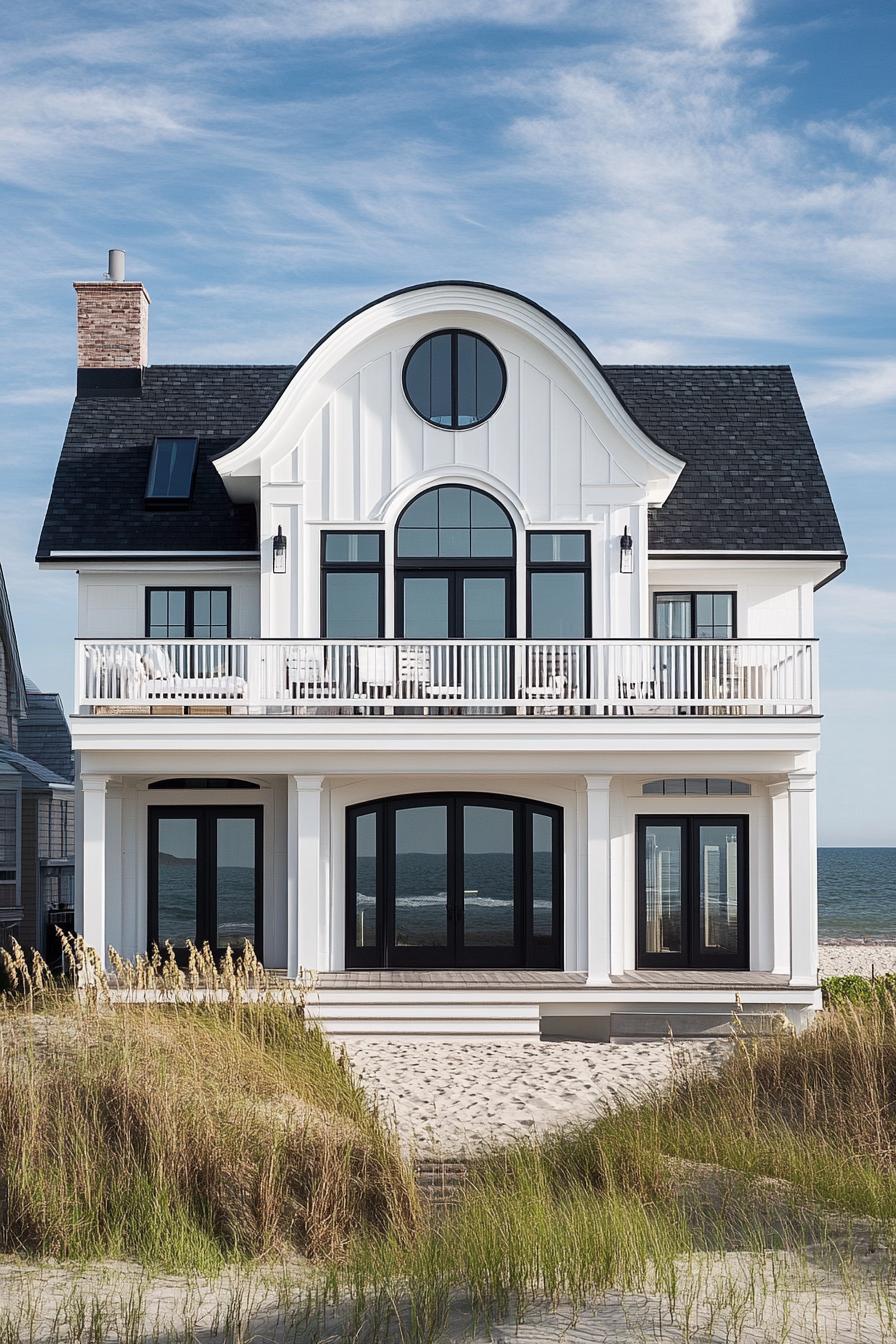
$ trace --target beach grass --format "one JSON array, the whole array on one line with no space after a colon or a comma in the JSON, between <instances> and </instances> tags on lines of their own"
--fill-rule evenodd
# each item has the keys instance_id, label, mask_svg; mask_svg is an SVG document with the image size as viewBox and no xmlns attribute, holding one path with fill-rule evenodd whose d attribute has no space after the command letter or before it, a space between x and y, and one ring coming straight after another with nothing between
<instances>
[{"instance_id":1,"label":"beach grass","mask_svg":"<svg viewBox=\"0 0 896 1344\"><path fill-rule=\"evenodd\" d=\"M66 992L23 955L6 970L15 982L0 1017L0 1250L26 1258L58 1257L83 1264L121 1260L183 1273L264 1273L302 1257L302 1272L285 1276L278 1300L295 1338L436 1340L460 1314L469 1329L559 1303L578 1311L608 1293L656 1295L670 1319L705 1314L709 1302L733 1340L761 1296L810 1291L815 1259L826 1257L845 1278L855 1248L878 1255L874 1293L879 1317L893 1316L893 1279L889 1243L896 1213L896 1008L889 994L838 1002L804 1032L736 1038L726 1059L712 1070L680 1066L667 1090L550 1135L495 1149L468 1163L465 1181L446 1208L427 1208L417 1193L412 1165L338 1053L306 1017L300 993L259 994L261 971L250 961L205 969L210 995L185 1002L179 991L203 966L181 971L169 960L120 970L135 988L166 987L162 1000L112 1004L98 979L89 991ZM734 1254L744 1257L726 1276L715 1273Z\"/></svg>"},{"instance_id":2,"label":"beach grass","mask_svg":"<svg viewBox=\"0 0 896 1344\"><path fill-rule=\"evenodd\" d=\"M408 1235L416 1217L417 1199L413 1176L398 1144L319 1029L306 1019L300 995L281 997L277 1003L245 990L251 975L237 963L226 970L235 986L198 1002L158 1001L114 1005L97 992L75 995L53 985L38 966L37 979L15 955L7 976L17 978L19 992L5 995L0 1029L0 1251L80 1260L127 1259L171 1269L213 1270L234 1261L291 1253L317 1259L333 1257L360 1230Z\"/></svg>"}]
</instances>

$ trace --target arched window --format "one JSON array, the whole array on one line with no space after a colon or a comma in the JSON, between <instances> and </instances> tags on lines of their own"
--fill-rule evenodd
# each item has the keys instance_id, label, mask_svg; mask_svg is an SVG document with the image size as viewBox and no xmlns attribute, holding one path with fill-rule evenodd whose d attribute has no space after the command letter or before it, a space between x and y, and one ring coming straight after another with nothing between
<instances>
[{"instance_id":1,"label":"arched window","mask_svg":"<svg viewBox=\"0 0 896 1344\"><path fill-rule=\"evenodd\" d=\"M455 560L493 558L511 558L514 553L514 529L511 519L501 504L481 490L461 485L447 485L433 488L420 495L405 508L398 522L396 552L398 559L434 558Z\"/></svg>"},{"instance_id":2,"label":"arched window","mask_svg":"<svg viewBox=\"0 0 896 1344\"><path fill-rule=\"evenodd\" d=\"M474 793L440 793L388 798L347 809L346 959L349 967L520 967L559 968L561 961L562 836L560 808L518 798Z\"/></svg>"}]
</instances>

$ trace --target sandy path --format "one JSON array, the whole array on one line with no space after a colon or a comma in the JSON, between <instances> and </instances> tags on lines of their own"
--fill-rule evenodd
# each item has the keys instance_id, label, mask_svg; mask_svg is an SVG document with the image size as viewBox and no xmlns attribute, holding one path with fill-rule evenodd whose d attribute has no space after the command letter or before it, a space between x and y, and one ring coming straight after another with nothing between
<instances>
[{"instance_id":1,"label":"sandy path","mask_svg":"<svg viewBox=\"0 0 896 1344\"><path fill-rule=\"evenodd\" d=\"M460 1044L447 1041L415 1042L348 1040L345 1046L356 1075L388 1116L394 1118L403 1141L421 1157L447 1157L473 1152L487 1144L505 1142L591 1117L597 1110L622 1103L668 1081L674 1069L694 1060L714 1063L729 1047L721 1040L680 1043L672 1047L665 1041L625 1044L586 1042L491 1042Z\"/></svg>"}]
</instances>

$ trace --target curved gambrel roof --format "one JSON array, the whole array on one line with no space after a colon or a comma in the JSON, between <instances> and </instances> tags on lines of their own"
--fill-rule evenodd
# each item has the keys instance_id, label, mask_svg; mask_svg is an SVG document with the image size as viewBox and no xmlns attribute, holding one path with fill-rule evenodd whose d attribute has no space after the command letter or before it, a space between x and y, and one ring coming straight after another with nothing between
<instances>
[{"instance_id":1,"label":"curved gambrel roof","mask_svg":"<svg viewBox=\"0 0 896 1344\"><path fill-rule=\"evenodd\" d=\"M845 547L827 484L791 372L787 366L602 366L573 331L536 302L510 291L477 282L434 282L402 289L375 300L343 319L313 346L298 365L254 366L160 365L144 369L141 396L75 398L36 558L71 562L73 557L160 554L246 556L258 547L254 508L231 501L219 472L271 417L316 354L351 322L385 303L416 293L424 305L429 291L446 285L514 300L559 332L584 366L602 379L631 423L672 462L685 465L662 508L650 511L650 549L684 552L704 550L843 554ZM143 503L147 464L154 434L196 433L200 441L196 491L190 508L170 513L145 511Z\"/></svg>"}]
</instances>

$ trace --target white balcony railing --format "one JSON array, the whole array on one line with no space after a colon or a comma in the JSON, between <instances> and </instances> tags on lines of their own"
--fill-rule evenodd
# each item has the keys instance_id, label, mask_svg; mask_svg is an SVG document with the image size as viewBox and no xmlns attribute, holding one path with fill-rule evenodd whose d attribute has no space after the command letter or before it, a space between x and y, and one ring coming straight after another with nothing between
<instances>
[{"instance_id":1,"label":"white balcony railing","mask_svg":"<svg viewBox=\"0 0 896 1344\"><path fill-rule=\"evenodd\" d=\"M612 713L643 715L686 712L789 715L818 713L817 644L812 640L691 640L467 641L463 640L351 641L327 640L106 640L77 642L77 702L83 713L110 706L124 711L153 706L238 707L249 713L401 712L422 714L442 707L464 712L564 713L578 715Z\"/></svg>"}]
</instances>

